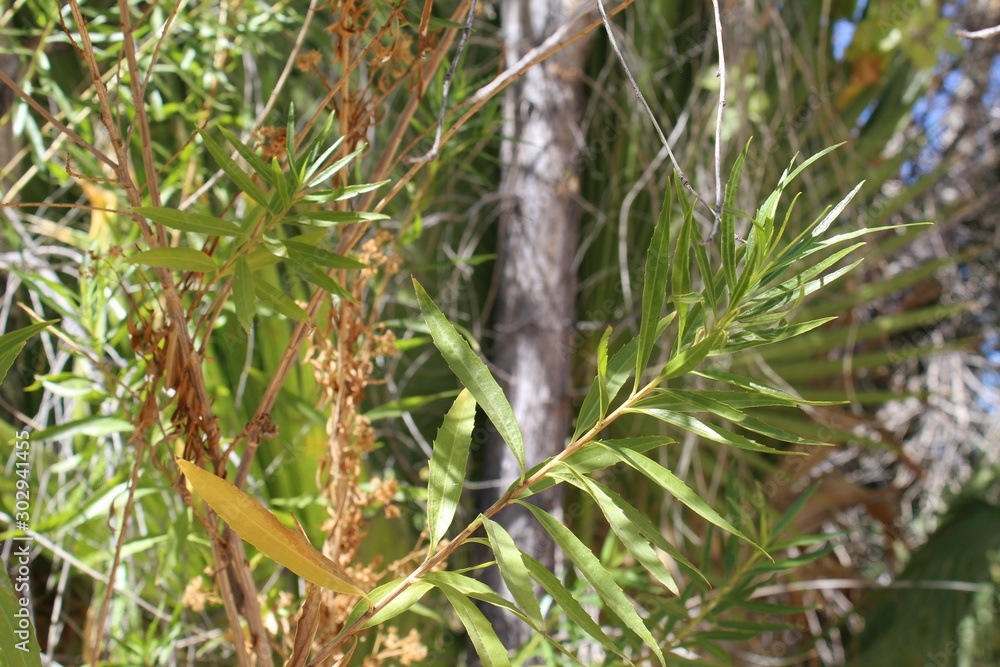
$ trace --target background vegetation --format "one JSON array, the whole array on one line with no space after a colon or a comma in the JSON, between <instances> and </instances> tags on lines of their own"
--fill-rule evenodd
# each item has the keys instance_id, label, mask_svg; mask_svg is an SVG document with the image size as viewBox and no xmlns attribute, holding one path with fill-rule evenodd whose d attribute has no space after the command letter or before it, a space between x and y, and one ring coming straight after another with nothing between
<instances>
[{"instance_id":1,"label":"background vegetation","mask_svg":"<svg viewBox=\"0 0 1000 667\"><path fill-rule=\"evenodd\" d=\"M327 592L309 598L306 583L248 547L250 582L218 575L227 550L241 543L202 526L172 462L177 455L215 465L305 534L367 591L412 572L437 545L426 543L427 482L434 435L460 387L432 340L409 279L415 275L450 321L489 359L504 335L493 328L497 281L504 109L489 86L504 69L499 4L481 3L449 90L446 138L435 161L414 161L431 148L445 80L470 3L223 2L172 5L18 0L1 10L3 71L38 107L2 88L3 331L12 332L39 318L61 321L28 341L2 386L0 437L12 453L2 483L5 563L14 548L15 432L31 430L32 604L42 655L59 664L180 664L293 661L303 617L317 624L305 646L327 646L347 624L356 599ZM643 613L669 660L688 663L774 665L992 664L1000 648L997 620L997 229L1000 68L995 41L959 39L953 28L997 25L996 2L829 1L804 3L722 2L729 91L722 124L725 174L751 141L727 210L737 236L759 239L751 224L793 158L847 142L800 174L777 212L780 226L793 193L801 191L783 240L787 243L864 181L828 234L932 220L935 226L882 230L829 270L866 259L856 270L795 302L795 313L760 330L837 318L772 346L734 329L748 349L711 357L702 370L739 374L802 400L800 409L726 396L772 429L760 442L807 454L788 458L720 445L698 428L646 415L610 423L602 438L656 437L677 442L652 456L733 527L772 551L772 562L627 465L589 476L622 495L664 540L646 536L669 569L657 572L607 520L593 487L567 472L563 520ZM601 361L642 333L647 255L668 183L669 163L606 38L599 33L588 43L577 179L567 183L580 217L570 412L579 413ZM714 192L718 52L710 2L655 0L623 6L613 22L626 59L696 191ZM563 556L542 604L552 644L535 635L515 649L515 661L563 664L563 645L585 664L654 657L572 557ZM467 645L469 607L437 592L359 642L350 664L452 664L484 651ZM271 262L268 253L290 254L260 237L245 257L261 305L251 327L236 292L240 238L140 223L129 211L140 204L186 210L326 246L367 266L336 265L325 283L308 262ZM204 283L196 270L173 273L204 386L191 379L181 333L157 302L170 300L163 272L123 260L154 244L202 248L219 259L219 279ZM733 292L720 244L691 247L692 283L671 296L718 293L721 314ZM686 228L700 239L712 225L712 212L675 194L669 248ZM471 436L469 492L497 485L485 451L489 428L482 415ZM665 365L692 341L673 328L652 351L650 369ZM727 434L758 438L730 412L692 411ZM132 151L131 169L117 170L52 125L54 118L106 156ZM720 392L712 377L688 374L665 379L671 391ZM452 574L492 559L462 548L447 559ZM438 582L438 588L490 603L470 579ZM465 496L456 521L464 527L483 509ZM608 641L570 612L567 590ZM781 444L776 430L835 448ZM289 181L287 174L316 163L311 177ZM278 210L248 193L278 194ZM254 180L234 179L227 155ZM590 13L575 29L600 27ZM305 308L315 328L295 323ZM687 308L675 297L665 313Z\"/></svg>"}]
</instances>

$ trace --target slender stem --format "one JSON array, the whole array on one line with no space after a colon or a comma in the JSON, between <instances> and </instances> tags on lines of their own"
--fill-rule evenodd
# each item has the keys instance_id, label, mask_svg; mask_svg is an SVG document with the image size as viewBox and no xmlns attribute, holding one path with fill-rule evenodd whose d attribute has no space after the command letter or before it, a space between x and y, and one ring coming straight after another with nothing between
<instances>
[{"instance_id":1,"label":"slender stem","mask_svg":"<svg viewBox=\"0 0 1000 667\"><path fill-rule=\"evenodd\" d=\"M471 0L466 21L451 65L444 78L442 89L442 98L439 110L434 142L431 149L425 154L415 158L405 160L406 162L415 163L427 162L436 159L441 145L441 140L451 82L465 48L468 38L471 32L477 6L477 0Z\"/></svg>"},{"instance_id":2,"label":"slender stem","mask_svg":"<svg viewBox=\"0 0 1000 667\"><path fill-rule=\"evenodd\" d=\"M969 31L961 29L957 30L955 34L959 37L973 39L986 39L995 36L1000 35L1000 25L975 31Z\"/></svg>"},{"instance_id":3,"label":"slender stem","mask_svg":"<svg viewBox=\"0 0 1000 667\"><path fill-rule=\"evenodd\" d=\"M722 211L723 201L722 168L722 128L724 111L727 104L726 99L726 69L723 38L723 32L719 0L713 0L713 5L716 27L716 34L719 56L719 66L717 75L720 80L720 89L716 123L715 150L715 173L716 187L715 214L712 230L706 242L711 243L719 228Z\"/></svg>"},{"instance_id":4,"label":"slender stem","mask_svg":"<svg viewBox=\"0 0 1000 667\"><path fill-rule=\"evenodd\" d=\"M37 102L12 80L7 75L4 71L0 68L0 81L8 87L36 111L45 118L47 122L92 154L96 158L108 166L113 170L117 170L118 165L106 154L81 137L66 125L58 120L44 107Z\"/></svg>"},{"instance_id":5,"label":"slender stem","mask_svg":"<svg viewBox=\"0 0 1000 667\"><path fill-rule=\"evenodd\" d=\"M674 168L685 187L701 200L696 191L694 190L677 160L654 114L644 96L625 59L616 39L602 0L596 0L605 29L608 35L610 43L624 70L632 86L637 97L654 127L661 141Z\"/></svg>"}]
</instances>

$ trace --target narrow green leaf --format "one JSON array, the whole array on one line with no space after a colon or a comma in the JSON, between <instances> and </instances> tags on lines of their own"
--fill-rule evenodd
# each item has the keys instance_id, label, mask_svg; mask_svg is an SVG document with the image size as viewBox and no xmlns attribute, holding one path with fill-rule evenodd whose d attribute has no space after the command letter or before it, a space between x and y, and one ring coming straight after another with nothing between
<instances>
[{"instance_id":1,"label":"narrow green leaf","mask_svg":"<svg viewBox=\"0 0 1000 667\"><path fill-rule=\"evenodd\" d=\"M390 182L389 180L374 182L376 183L361 184L343 187L335 190L335 195L333 201L343 201L374 190Z\"/></svg>"},{"instance_id":2,"label":"narrow green leaf","mask_svg":"<svg viewBox=\"0 0 1000 667\"><path fill-rule=\"evenodd\" d=\"M564 461L582 474L586 474L615 465L619 461L617 457L602 448L590 443L572 454ZM641 453L665 445L674 444L675 441L661 436L638 437L610 440L618 446L625 447ZM533 484L517 497L523 499L559 483L548 475ZM525 475L529 478L552 459L548 459L531 468Z\"/></svg>"},{"instance_id":3,"label":"narrow green leaf","mask_svg":"<svg viewBox=\"0 0 1000 667\"><path fill-rule=\"evenodd\" d=\"M631 630L651 648L661 665L665 665L664 656L655 639L636 611L634 606L604 566L584 543L565 526L539 507L526 503L520 503L529 509L543 527L553 538L583 575L594 587L609 610L613 613Z\"/></svg>"},{"instance_id":4,"label":"narrow green leaf","mask_svg":"<svg viewBox=\"0 0 1000 667\"><path fill-rule=\"evenodd\" d=\"M667 291L667 283L670 271L670 232L673 186L669 183L659 217L655 227L647 254L644 275L641 316L638 349L636 360L634 388L638 390L656 340L656 332Z\"/></svg>"},{"instance_id":5,"label":"narrow green leaf","mask_svg":"<svg viewBox=\"0 0 1000 667\"><path fill-rule=\"evenodd\" d=\"M668 470L645 456L626 449L619 449L610 447L605 443L601 444L617 455L624 462L646 476L652 481L656 483L696 513L714 525L742 539L767 555L765 551L727 521L681 480Z\"/></svg>"},{"instance_id":6,"label":"narrow green leaf","mask_svg":"<svg viewBox=\"0 0 1000 667\"><path fill-rule=\"evenodd\" d=\"M280 289L267 281L258 274L253 276L253 280L257 295L262 299L266 301L278 312L294 320L304 320L308 319L308 313L299 306Z\"/></svg>"},{"instance_id":7,"label":"narrow green leaf","mask_svg":"<svg viewBox=\"0 0 1000 667\"><path fill-rule=\"evenodd\" d=\"M696 233L693 209L686 211L675 248L673 258L670 295L679 295L691 292L691 281L690 248ZM687 317L689 306L683 302L675 302L678 321L678 340L683 340L684 335L688 328Z\"/></svg>"},{"instance_id":8,"label":"narrow green leaf","mask_svg":"<svg viewBox=\"0 0 1000 667\"><path fill-rule=\"evenodd\" d=\"M324 150L322 154L318 154L311 157L302 176L302 182L309 184L314 183L313 177L320 168L322 168L323 164L339 147L342 143L345 137L340 137ZM322 134L317 138L317 142L326 141ZM307 186L312 188L312 185Z\"/></svg>"},{"instance_id":9,"label":"narrow green leaf","mask_svg":"<svg viewBox=\"0 0 1000 667\"><path fill-rule=\"evenodd\" d=\"M638 337L634 337L617 351L608 361L606 380L606 391L611 402L615 399L634 369L636 354L638 346ZM600 389L595 379L581 406L577 421L577 425L573 436L574 440L596 424L600 416ZM677 313L673 312L661 319L658 325L656 337L658 339L673 320Z\"/></svg>"},{"instance_id":10,"label":"narrow green leaf","mask_svg":"<svg viewBox=\"0 0 1000 667\"><path fill-rule=\"evenodd\" d=\"M233 286L234 303L239 321L242 327L247 333L251 331L256 310L256 297L253 279L253 275L245 258L239 257L236 263Z\"/></svg>"},{"instance_id":11,"label":"narrow green leaf","mask_svg":"<svg viewBox=\"0 0 1000 667\"><path fill-rule=\"evenodd\" d=\"M777 538L791 522L808 501L812 497L822 484L822 481L817 481L800 494L796 500L773 526L770 533Z\"/></svg>"},{"instance_id":12,"label":"narrow green leaf","mask_svg":"<svg viewBox=\"0 0 1000 667\"><path fill-rule=\"evenodd\" d=\"M707 583L708 579L673 545L664 537L660 529L652 523L652 521L627 502L616 492L609 487L591 478L590 482L602 491L603 495L618 507L632 525L652 544L667 554L681 565Z\"/></svg>"},{"instance_id":13,"label":"narrow green leaf","mask_svg":"<svg viewBox=\"0 0 1000 667\"><path fill-rule=\"evenodd\" d=\"M163 268L181 271L208 272L214 271L217 267L214 260L203 252L189 247L162 247L140 252L125 259L126 263L133 264L138 264L155 268Z\"/></svg>"},{"instance_id":14,"label":"narrow green leaf","mask_svg":"<svg viewBox=\"0 0 1000 667\"><path fill-rule=\"evenodd\" d=\"M534 623L536 628L543 628L543 617L534 590L529 571L522 558L522 554L509 534L501 525L484 517L483 522L488 536L502 577L514 599L521 609Z\"/></svg>"},{"instance_id":15,"label":"narrow green leaf","mask_svg":"<svg viewBox=\"0 0 1000 667\"><path fill-rule=\"evenodd\" d=\"M801 437L778 427L766 423L730 405L725 404L700 391L673 390L669 392L686 402L696 411L709 412L734 423L747 430L778 440L794 444L816 446L825 446L827 443Z\"/></svg>"},{"instance_id":16,"label":"narrow green leaf","mask_svg":"<svg viewBox=\"0 0 1000 667\"><path fill-rule=\"evenodd\" d=\"M721 338L720 334L715 334L691 346L679 351L664 367L658 376L661 381L681 376L697 368L711 352L717 349Z\"/></svg>"},{"instance_id":17,"label":"narrow green leaf","mask_svg":"<svg viewBox=\"0 0 1000 667\"><path fill-rule=\"evenodd\" d=\"M837 319L836 317L827 317L800 323L786 325L763 331L748 331L732 336L724 347L717 352L720 354L729 354L751 348L783 341L801 335ZM783 348L781 352L787 352Z\"/></svg>"},{"instance_id":18,"label":"narrow green leaf","mask_svg":"<svg viewBox=\"0 0 1000 667\"><path fill-rule=\"evenodd\" d=\"M356 150L344 157L336 161L313 178L307 177L308 187L315 187L327 180L350 163L367 148L367 144L362 142ZM325 161L326 157L321 158Z\"/></svg>"},{"instance_id":19,"label":"narrow green leaf","mask_svg":"<svg viewBox=\"0 0 1000 667\"><path fill-rule=\"evenodd\" d=\"M859 264L860 260L819 280L812 281L835 263L865 244L861 242L840 250L791 278L774 287L754 296L750 301L746 313L751 316L757 312L768 311L779 307L793 298L799 298L807 296L820 287L831 284L839 277Z\"/></svg>"},{"instance_id":20,"label":"narrow green leaf","mask_svg":"<svg viewBox=\"0 0 1000 667\"><path fill-rule=\"evenodd\" d=\"M591 496L597 504L620 541L645 569L675 595L680 595L676 582L664 565L647 540L630 520L621 507L618 506L598 483L580 474L569 466L565 466L572 474L564 477L567 481Z\"/></svg>"},{"instance_id":21,"label":"narrow green leaf","mask_svg":"<svg viewBox=\"0 0 1000 667\"><path fill-rule=\"evenodd\" d=\"M439 583L438 587L448 600L466 629L470 639L485 667L498 667L509 666L510 662L507 650L500 641L490 623L479 609L465 596L450 586Z\"/></svg>"},{"instance_id":22,"label":"narrow green leaf","mask_svg":"<svg viewBox=\"0 0 1000 667\"><path fill-rule=\"evenodd\" d=\"M432 584L418 579L412 583L383 608L368 619L362 624L361 628L365 629L378 626L400 615L418 603L427 592L433 588ZM351 612L348 618L344 623L345 628L357 621L372 605L377 605L392 591L403 582L405 578L399 578L379 586L368 594L369 601L361 599Z\"/></svg>"},{"instance_id":23,"label":"narrow green leaf","mask_svg":"<svg viewBox=\"0 0 1000 667\"><path fill-rule=\"evenodd\" d=\"M700 274L703 278L704 286L703 294L708 306L709 310L715 310L719 302L719 285L715 279L705 245L697 243L694 244L695 256ZM723 276L719 275L719 281L723 280Z\"/></svg>"},{"instance_id":24,"label":"narrow green leaf","mask_svg":"<svg viewBox=\"0 0 1000 667\"><path fill-rule=\"evenodd\" d=\"M720 241L720 246L722 266L727 285L732 293L737 281L736 233L735 228L735 214L725 212L735 205L735 200L738 190L742 166L746 158L750 143L748 141L744 150L737 159L733 166L729 179L725 185L724 208L721 216ZM710 276L705 276L706 281L710 280Z\"/></svg>"},{"instance_id":25,"label":"narrow green leaf","mask_svg":"<svg viewBox=\"0 0 1000 667\"><path fill-rule=\"evenodd\" d=\"M481 601L509 612L530 626L532 622L516 605L499 595L488 584L459 572L442 570L434 572L430 572L423 576L423 580L431 583L437 586L444 585L454 589L461 595ZM490 544L487 539L472 538L488 548Z\"/></svg>"},{"instance_id":26,"label":"narrow green leaf","mask_svg":"<svg viewBox=\"0 0 1000 667\"><path fill-rule=\"evenodd\" d=\"M499 386L484 363L433 302L419 283L413 280L418 303L435 345L451 368L487 414L519 464L523 475L525 463L524 445L521 432L510 405Z\"/></svg>"},{"instance_id":27,"label":"narrow green leaf","mask_svg":"<svg viewBox=\"0 0 1000 667\"><path fill-rule=\"evenodd\" d=\"M294 214L296 221L308 225L323 227L333 227L363 221L377 221L389 219L387 215L376 213L345 211L309 211Z\"/></svg>"},{"instance_id":28,"label":"narrow green leaf","mask_svg":"<svg viewBox=\"0 0 1000 667\"><path fill-rule=\"evenodd\" d=\"M326 250L310 244L294 240L287 240L282 242L289 254L295 254L303 263L307 261L312 262L319 266L330 269L369 269L369 265L358 261Z\"/></svg>"},{"instance_id":29,"label":"narrow green leaf","mask_svg":"<svg viewBox=\"0 0 1000 667\"><path fill-rule=\"evenodd\" d=\"M749 451L771 454L792 455L804 455L804 453L779 450L761 444L708 422L704 422L690 415L656 408L637 408L628 411L653 417L711 441Z\"/></svg>"},{"instance_id":30,"label":"narrow green leaf","mask_svg":"<svg viewBox=\"0 0 1000 667\"><path fill-rule=\"evenodd\" d=\"M865 181L861 181L857 186L834 207L813 229L811 233L814 238L822 235L839 216L864 185Z\"/></svg>"},{"instance_id":31,"label":"narrow green leaf","mask_svg":"<svg viewBox=\"0 0 1000 667\"><path fill-rule=\"evenodd\" d=\"M134 430L133 424L129 421L99 415L83 418L54 426L32 433L32 440L40 442L62 438L69 438L79 435L96 438L115 433L126 433Z\"/></svg>"},{"instance_id":32,"label":"narrow green leaf","mask_svg":"<svg viewBox=\"0 0 1000 667\"><path fill-rule=\"evenodd\" d=\"M296 158L296 144L297 138L295 122L295 112L294 103L290 101L286 125L286 159L288 163L290 171L297 172L298 168Z\"/></svg>"},{"instance_id":33,"label":"narrow green leaf","mask_svg":"<svg viewBox=\"0 0 1000 667\"><path fill-rule=\"evenodd\" d=\"M787 404L810 405L829 405L836 404L836 402L820 401L809 401L780 390L770 387L750 378L726 372L713 370L694 371L694 374L745 389Z\"/></svg>"},{"instance_id":34,"label":"narrow green leaf","mask_svg":"<svg viewBox=\"0 0 1000 667\"><path fill-rule=\"evenodd\" d=\"M572 593L563 586L559 579L540 563L526 553L523 557L524 563L534 579L552 598L558 608L562 610L573 623L588 636L596 640L608 651L626 659L621 649L613 642L580 604Z\"/></svg>"},{"instance_id":35,"label":"narrow green leaf","mask_svg":"<svg viewBox=\"0 0 1000 667\"><path fill-rule=\"evenodd\" d=\"M6 667L41 667L40 647L37 641L35 630L30 621L31 606L27 590L28 576L17 574L17 589L8 577L7 566L0 570L0 663ZM21 542L13 541L13 553L6 564L15 572L27 573L28 557L26 553L22 556L22 548L30 550L30 542ZM23 570L19 569L21 565L25 566Z\"/></svg>"},{"instance_id":36,"label":"narrow green leaf","mask_svg":"<svg viewBox=\"0 0 1000 667\"><path fill-rule=\"evenodd\" d=\"M136 207L132 211L157 223L173 229L216 236L239 237L245 237L247 233L232 223L213 216L160 207Z\"/></svg>"},{"instance_id":37,"label":"narrow green leaf","mask_svg":"<svg viewBox=\"0 0 1000 667\"><path fill-rule=\"evenodd\" d=\"M429 465L427 513L429 543L428 558L432 554L450 526L458 506L464 484L474 422L476 401L468 390L462 390L446 415L433 444L432 456Z\"/></svg>"},{"instance_id":38,"label":"narrow green leaf","mask_svg":"<svg viewBox=\"0 0 1000 667\"><path fill-rule=\"evenodd\" d=\"M224 137L247 162L250 167L262 178L271 185L275 185L272 172L268 166L261 158L257 156L256 152L248 146L240 141L236 136L224 128L220 127L219 130Z\"/></svg>"},{"instance_id":39,"label":"narrow green leaf","mask_svg":"<svg viewBox=\"0 0 1000 667\"><path fill-rule=\"evenodd\" d=\"M598 385L600 409L600 415L602 419L607 413L610 403L610 398L607 385L608 357L608 342L613 329L609 325L606 329L599 342L597 354L598 358Z\"/></svg>"},{"instance_id":40,"label":"narrow green leaf","mask_svg":"<svg viewBox=\"0 0 1000 667\"><path fill-rule=\"evenodd\" d=\"M355 297L340 283L328 275L326 271L320 268L311 260L299 253L290 251L286 260L293 270L305 280L318 286L328 292L352 303L358 303Z\"/></svg>"},{"instance_id":41,"label":"narrow green leaf","mask_svg":"<svg viewBox=\"0 0 1000 667\"><path fill-rule=\"evenodd\" d=\"M289 185L286 181L281 165L277 157L273 157L270 166L272 173L274 186L277 193L280 204L281 205L275 208L286 209L291 203L289 191Z\"/></svg>"},{"instance_id":42,"label":"narrow green leaf","mask_svg":"<svg viewBox=\"0 0 1000 667\"><path fill-rule=\"evenodd\" d=\"M201 131L201 135L206 147L220 168L247 196L266 208L270 207L269 202L262 192L253 182L251 176L241 169L222 146L221 146L205 132Z\"/></svg>"},{"instance_id":43,"label":"narrow green leaf","mask_svg":"<svg viewBox=\"0 0 1000 667\"><path fill-rule=\"evenodd\" d=\"M799 175L803 171L816 161L833 151L848 143L845 141L827 147L808 158L801 164L789 173L782 181L783 186L787 185Z\"/></svg>"},{"instance_id":44,"label":"narrow green leaf","mask_svg":"<svg viewBox=\"0 0 1000 667\"><path fill-rule=\"evenodd\" d=\"M60 320L49 320L30 325L7 333L0 336L0 383L6 376L17 357L24 347L28 339Z\"/></svg>"},{"instance_id":45,"label":"narrow green leaf","mask_svg":"<svg viewBox=\"0 0 1000 667\"><path fill-rule=\"evenodd\" d=\"M457 390L449 390L425 395L405 396L398 400L382 403L365 412L364 416L371 422L392 418L397 418L408 412L416 412L446 398L453 399L461 392ZM420 337L420 346L430 342L428 337ZM406 340L415 340L411 338Z\"/></svg>"}]
</instances>

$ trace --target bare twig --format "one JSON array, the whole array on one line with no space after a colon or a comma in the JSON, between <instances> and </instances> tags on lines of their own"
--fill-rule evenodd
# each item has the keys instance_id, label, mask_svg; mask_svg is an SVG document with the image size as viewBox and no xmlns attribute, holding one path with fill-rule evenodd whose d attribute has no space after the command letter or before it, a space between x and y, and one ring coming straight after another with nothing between
<instances>
[{"instance_id":1,"label":"bare twig","mask_svg":"<svg viewBox=\"0 0 1000 667\"><path fill-rule=\"evenodd\" d=\"M482 87L453 111L464 110L462 115L442 137L444 143L456 132L491 99L501 92L531 67L549 57L554 53L588 34L602 22L597 21L573 31L580 14L571 18L536 47L527 52L521 59ZM414 166L396 182L390 192L383 197L374 208L374 212L379 212L385 208L392 199L416 174L422 165L418 164ZM343 252L356 244L363 234L364 225L358 227L362 230L346 240L346 249L343 243L339 251ZM631 5L634 0L626 0L615 9L612 15Z\"/></svg>"},{"instance_id":2,"label":"bare twig","mask_svg":"<svg viewBox=\"0 0 1000 667\"><path fill-rule=\"evenodd\" d=\"M1000 25L975 31L969 31L962 29L956 29L955 34L959 37L973 39L985 39L999 35L1000 35Z\"/></svg>"},{"instance_id":3,"label":"bare twig","mask_svg":"<svg viewBox=\"0 0 1000 667\"><path fill-rule=\"evenodd\" d=\"M0 80L37 112L45 118L47 122L74 141L112 169L117 169L117 164L107 155L85 140L67 126L58 120L46 109L38 103L0 69Z\"/></svg>"},{"instance_id":4,"label":"bare twig","mask_svg":"<svg viewBox=\"0 0 1000 667\"><path fill-rule=\"evenodd\" d=\"M718 45L719 61L719 66L717 74L720 80L719 102L717 111L715 145L715 170L716 188L715 211L713 227L706 242L711 243L719 229L723 203L722 166L722 129L724 110L726 106L726 70L723 39L723 32L719 0L713 0L713 5L716 27L716 37Z\"/></svg>"},{"instance_id":5,"label":"bare twig","mask_svg":"<svg viewBox=\"0 0 1000 667\"><path fill-rule=\"evenodd\" d=\"M610 43L622 66L632 86L637 97L651 121L671 162L683 185L697 197L702 200L694 190L677 160L653 112L642 93L627 63L614 35L613 29L607 14L602 0L596 0L604 26L609 38Z\"/></svg>"},{"instance_id":6,"label":"bare twig","mask_svg":"<svg viewBox=\"0 0 1000 667\"><path fill-rule=\"evenodd\" d=\"M258 115L253 124L252 132L260 128L276 102L294 66L296 58L301 48L315 13L317 0L310 0L304 20L282 72L265 106Z\"/></svg>"},{"instance_id":7,"label":"bare twig","mask_svg":"<svg viewBox=\"0 0 1000 667\"><path fill-rule=\"evenodd\" d=\"M472 0L468 12L467 19L461 34L457 48L450 67L444 77L442 89L442 98L440 106L433 145L427 153L421 156L404 160L407 164L422 163L436 159L441 145L441 140L451 82L465 48L468 38L471 32L477 6L477 0Z\"/></svg>"}]
</instances>

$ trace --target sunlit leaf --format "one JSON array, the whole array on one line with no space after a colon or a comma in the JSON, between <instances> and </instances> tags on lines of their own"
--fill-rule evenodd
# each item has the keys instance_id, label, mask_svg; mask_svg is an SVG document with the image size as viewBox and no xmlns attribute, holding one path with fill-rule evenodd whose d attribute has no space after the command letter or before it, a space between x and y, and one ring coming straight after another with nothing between
<instances>
[{"instance_id":1,"label":"sunlit leaf","mask_svg":"<svg viewBox=\"0 0 1000 667\"><path fill-rule=\"evenodd\" d=\"M309 211L296 213L292 216L300 223L320 227L333 227L363 221L377 221L389 219L387 215L376 213L345 211Z\"/></svg>"},{"instance_id":2,"label":"sunlit leaf","mask_svg":"<svg viewBox=\"0 0 1000 667\"><path fill-rule=\"evenodd\" d=\"M525 462L524 445L521 432L510 405L496 381L484 363L433 302L419 283L414 278L414 285L419 305L435 345L451 368L487 414L519 464L523 473Z\"/></svg>"},{"instance_id":3,"label":"sunlit leaf","mask_svg":"<svg viewBox=\"0 0 1000 667\"><path fill-rule=\"evenodd\" d=\"M200 132L206 147L222 171L249 197L264 207L269 209L269 202L262 192L253 182L251 176L241 169L229 155L225 149L209 136L205 131Z\"/></svg>"},{"instance_id":4,"label":"sunlit leaf","mask_svg":"<svg viewBox=\"0 0 1000 667\"><path fill-rule=\"evenodd\" d=\"M254 286L253 275L246 260L240 256L237 261L233 281L233 290L234 300L237 316L243 329L248 333L251 331L256 310L256 295Z\"/></svg>"},{"instance_id":5,"label":"sunlit leaf","mask_svg":"<svg viewBox=\"0 0 1000 667\"><path fill-rule=\"evenodd\" d=\"M719 514L681 480L668 470L645 456L626 449L613 448L606 443L600 444L616 453L622 461L643 474L656 483L695 512L711 523L749 543L766 555L764 551Z\"/></svg>"},{"instance_id":6,"label":"sunlit leaf","mask_svg":"<svg viewBox=\"0 0 1000 667\"><path fill-rule=\"evenodd\" d=\"M366 629L380 625L398 616L411 608L418 603L427 592L433 588L432 584L418 579L412 582L395 597L381 609L370 617L362 624L361 628ZM350 626L362 616L371 607L380 603L406 579L399 578L379 586L368 594L368 600L360 599L343 625Z\"/></svg>"},{"instance_id":7,"label":"sunlit leaf","mask_svg":"<svg viewBox=\"0 0 1000 667\"><path fill-rule=\"evenodd\" d=\"M292 240L287 240L282 242L290 255L294 255L302 262L308 261L325 268L332 269L364 269L371 268L367 264L326 250L310 244Z\"/></svg>"},{"instance_id":8,"label":"sunlit leaf","mask_svg":"<svg viewBox=\"0 0 1000 667\"><path fill-rule=\"evenodd\" d=\"M246 236L246 232L232 223L213 216L161 207L136 207L133 211L155 222L173 229L216 236Z\"/></svg>"},{"instance_id":9,"label":"sunlit leaf","mask_svg":"<svg viewBox=\"0 0 1000 667\"><path fill-rule=\"evenodd\" d=\"M58 322L59 320L42 321L7 333L0 336L0 382L5 378L17 356L25 345L28 339L50 326Z\"/></svg>"},{"instance_id":10,"label":"sunlit leaf","mask_svg":"<svg viewBox=\"0 0 1000 667\"><path fill-rule=\"evenodd\" d=\"M356 150L344 157L336 161L328 167L324 169L314 177L307 171L306 179L308 187L314 187L324 182L351 162L367 148L367 144L362 142ZM321 164L327 158L325 154L320 160L318 164Z\"/></svg>"},{"instance_id":11,"label":"sunlit leaf","mask_svg":"<svg viewBox=\"0 0 1000 667\"><path fill-rule=\"evenodd\" d=\"M187 460L177 457L176 462L192 487L219 516L245 541L252 545L265 555L312 583L336 592L366 597L365 592L359 588L339 566L314 548L303 535L286 527L258 501L229 482Z\"/></svg>"},{"instance_id":12,"label":"sunlit leaf","mask_svg":"<svg viewBox=\"0 0 1000 667\"><path fill-rule=\"evenodd\" d=\"M524 562L532 576L538 583L552 598L558 607L576 626L590 637L596 640L608 651L625 658L624 653L607 635L582 606L571 592L567 590L555 575L548 571L546 567L530 556L523 555Z\"/></svg>"},{"instance_id":13,"label":"sunlit leaf","mask_svg":"<svg viewBox=\"0 0 1000 667\"><path fill-rule=\"evenodd\" d=\"M278 312L294 320L303 320L308 319L308 313L277 287L268 282L258 274L253 276L253 280L257 296L266 301Z\"/></svg>"},{"instance_id":14,"label":"sunlit leaf","mask_svg":"<svg viewBox=\"0 0 1000 667\"><path fill-rule=\"evenodd\" d=\"M6 667L41 667L40 649L30 617L31 612L30 599L26 589L20 587L28 585L28 577L22 573L27 573L29 561L27 555L20 556L21 550L29 547L31 543L13 541L13 551L4 568L0 568L0 619L0 663ZM15 580L18 586L17 590L6 572L9 567L15 574Z\"/></svg>"},{"instance_id":15,"label":"sunlit leaf","mask_svg":"<svg viewBox=\"0 0 1000 667\"><path fill-rule=\"evenodd\" d=\"M445 534L453 519L463 490L474 422L476 401L467 389L461 392L446 415L433 444L432 456L429 465L427 513L429 544L428 557L432 556L433 550Z\"/></svg>"},{"instance_id":16,"label":"sunlit leaf","mask_svg":"<svg viewBox=\"0 0 1000 667\"><path fill-rule=\"evenodd\" d=\"M667 286L670 270L670 231L673 188L672 183L668 185L659 217L655 227L647 254L644 275L641 317L635 371L635 389L639 387L657 337L657 332L660 315L667 293Z\"/></svg>"},{"instance_id":17,"label":"sunlit leaf","mask_svg":"<svg viewBox=\"0 0 1000 667\"><path fill-rule=\"evenodd\" d=\"M275 185L270 167L248 146L240 141L236 136L224 128L219 127L219 131L226 139L247 162L250 167L262 178L271 185Z\"/></svg>"},{"instance_id":18,"label":"sunlit leaf","mask_svg":"<svg viewBox=\"0 0 1000 667\"><path fill-rule=\"evenodd\" d=\"M340 283L328 275L326 271L313 262L297 252L289 252L287 262L297 274L307 281L319 287L332 294L352 303L358 303L357 299Z\"/></svg>"},{"instance_id":19,"label":"sunlit leaf","mask_svg":"<svg viewBox=\"0 0 1000 667\"><path fill-rule=\"evenodd\" d=\"M438 583L438 587L451 604L459 618L465 627L469 637L484 667L502 667L510 665L509 654L500 641L490 623L483 614L469 598L447 585Z\"/></svg>"},{"instance_id":20,"label":"sunlit leaf","mask_svg":"<svg viewBox=\"0 0 1000 667\"><path fill-rule=\"evenodd\" d=\"M524 613L533 621L536 627L541 628L543 624L541 611L534 590L529 571L523 560L522 553L506 530L499 524L484 517L483 522L488 536L502 577L516 602Z\"/></svg>"},{"instance_id":21,"label":"sunlit leaf","mask_svg":"<svg viewBox=\"0 0 1000 667\"><path fill-rule=\"evenodd\" d=\"M179 271L212 272L217 268L215 261L203 252L193 248L185 247L162 247L140 252L125 259L127 263L138 264L155 268L165 268Z\"/></svg>"},{"instance_id":22,"label":"sunlit leaf","mask_svg":"<svg viewBox=\"0 0 1000 667\"><path fill-rule=\"evenodd\" d=\"M608 571L586 545L582 542L564 525L539 507L526 503L520 503L529 509L543 527L553 538L568 557L597 591L607 608L647 644L656 656L661 665L665 665L664 657L655 639L636 611L634 606Z\"/></svg>"},{"instance_id":23,"label":"sunlit leaf","mask_svg":"<svg viewBox=\"0 0 1000 667\"><path fill-rule=\"evenodd\" d=\"M636 559L641 566L675 595L679 596L680 592L674 579L645 538L624 512L604 491L598 484L575 471L569 466L565 467L572 473L564 475L566 481L576 486L593 498L621 543Z\"/></svg>"},{"instance_id":24,"label":"sunlit leaf","mask_svg":"<svg viewBox=\"0 0 1000 667\"><path fill-rule=\"evenodd\" d=\"M37 442L73 437L79 435L96 438L115 433L122 433L134 431L134 425L128 421L111 417L96 415L53 426L33 433L31 438Z\"/></svg>"}]
</instances>

